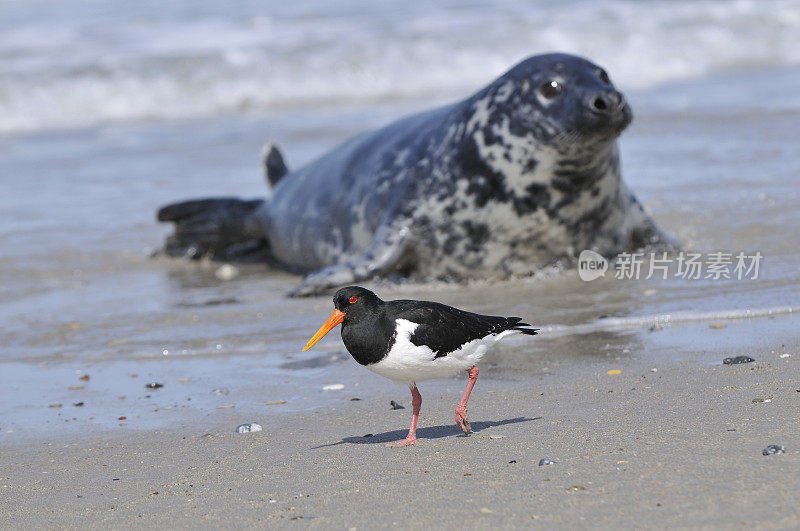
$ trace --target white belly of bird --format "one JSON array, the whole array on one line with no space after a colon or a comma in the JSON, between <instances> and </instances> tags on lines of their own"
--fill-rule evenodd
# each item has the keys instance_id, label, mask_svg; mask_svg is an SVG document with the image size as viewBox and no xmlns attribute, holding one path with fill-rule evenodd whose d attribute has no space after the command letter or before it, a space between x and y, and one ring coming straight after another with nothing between
<instances>
[{"instance_id":1,"label":"white belly of bird","mask_svg":"<svg viewBox=\"0 0 800 531\"><path fill-rule=\"evenodd\" d=\"M480 361L490 346L513 331L505 331L495 335L491 335L465 343L460 348L437 359L433 350L424 345L416 346L409 339L419 324L403 319L398 319L395 342L387 355L381 361L365 366L370 370L397 383L408 383L444 377L449 377L469 369Z\"/></svg>"}]
</instances>

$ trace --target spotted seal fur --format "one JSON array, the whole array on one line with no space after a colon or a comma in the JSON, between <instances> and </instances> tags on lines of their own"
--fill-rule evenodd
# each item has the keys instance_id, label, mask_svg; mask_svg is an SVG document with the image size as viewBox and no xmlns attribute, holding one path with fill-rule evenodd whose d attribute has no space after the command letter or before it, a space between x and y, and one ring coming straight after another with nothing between
<instances>
[{"instance_id":1,"label":"spotted seal fur","mask_svg":"<svg viewBox=\"0 0 800 531\"><path fill-rule=\"evenodd\" d=\"M660 229L621 179L617 138L633 119L630 107L602 68L583 58L565 54L547 54L527 58L480 91L462 101L403 118L380 129L358 135L296 171L289 171L275 146L266 151L265 166L272 193L267 200L210 199L172 204L159 210L158 220L175 222L175 231L164 247L168 255L236 259L260 252L287 267L310 273L290 294L302 296L381 275L440 280L497 279L527 275L559 260L572 260L582 249L592 249L607 256L646 245L674 245L674 241Z\"/></svg>"}]
</instances>

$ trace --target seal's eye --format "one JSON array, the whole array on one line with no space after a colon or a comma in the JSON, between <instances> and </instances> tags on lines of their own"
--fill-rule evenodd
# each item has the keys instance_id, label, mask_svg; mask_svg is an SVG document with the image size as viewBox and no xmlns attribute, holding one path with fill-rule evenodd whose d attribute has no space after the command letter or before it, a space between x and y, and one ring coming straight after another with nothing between
<instances>
[{"instance_id":1,"label":"seal's eye","mask_svg":"<svg viewBox=\"0 0 800 531\"><path fill-rule=\"evenodd\" d=\"M349 303L352 304L356 303L358 300L359 299L355 296L351 296L349 299Z\"/></svg>"},{"instance_id":2,"label":"seal's eye","mask_svg":"<svg viewBox=\"0 0 800 531\"><path fill-rule=\"evenodd\" d=\"M561 93L563 89L563 85L559 81L555 80L549 80L543 84L540 88L540 92L545 98L550 99L554 98Z\"/></svg>"},{"instance_id":3,"label":"seal's eye","mask_svg":"<svg viewBox=\"0 0 800 531\"><path fill-rule=\"evenodd\" d=\"M599 78L603 83L608 84L610 85L611 83L610 79L607 73L603 69L599 69L597 73Z\"/></svg>"}]
</instances>

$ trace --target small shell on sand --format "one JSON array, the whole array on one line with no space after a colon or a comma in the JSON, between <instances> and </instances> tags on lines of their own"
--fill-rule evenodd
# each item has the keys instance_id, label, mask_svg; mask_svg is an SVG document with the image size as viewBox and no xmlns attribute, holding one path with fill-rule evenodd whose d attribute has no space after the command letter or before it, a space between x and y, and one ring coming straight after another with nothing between
<instances>
[{"instance_id":1,"label":"small shell on sand","mask_svg":"<svg viewBox=\"0 0 800 531\"><path fill-rule=\"evenodd\" d=\"M762 455L766 456L781 453L785 453L785 447L782 445L778 445L774 444L768 446L762 451Z\"/></svg>"},{"instance_id":2,"label":"small shell on sand","mask_svg":"<svg viewBox=\"0 0 800 531\"><path fill-rule=\"evenodd\" d=\"M737 364L750 363L756 360L747 356L741 355L734 357L730 357L723 359L723 364L728 365L733 365Z\"/></svg>"},{"instance_id":3,"label":"small shell on sand","mask_svg":"<svg viewBox=\"0 0 800 531\"><path fill-rule=\"evenodd\" d=\"M262 431L262 426L257 423L247 423L238 426L235 431L240 434L247 433Z\"/></svg>"}]
</instances>

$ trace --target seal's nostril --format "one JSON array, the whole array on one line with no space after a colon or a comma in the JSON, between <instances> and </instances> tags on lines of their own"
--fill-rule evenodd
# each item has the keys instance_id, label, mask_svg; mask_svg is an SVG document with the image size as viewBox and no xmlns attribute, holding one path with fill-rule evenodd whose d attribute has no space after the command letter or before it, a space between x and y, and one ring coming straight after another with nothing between
<instances>
[{"instance_id":1,"label":"seal's nostril","mask_svg":"<svg viewBox=\"0 0 800 531\"><path fill-rule=\"evenodd\" d=\"M607 103L602 97L598 96L592 101L592 105L595 110L601 111L605 111L609 108Z\"/></svg>"}]
</instances>

